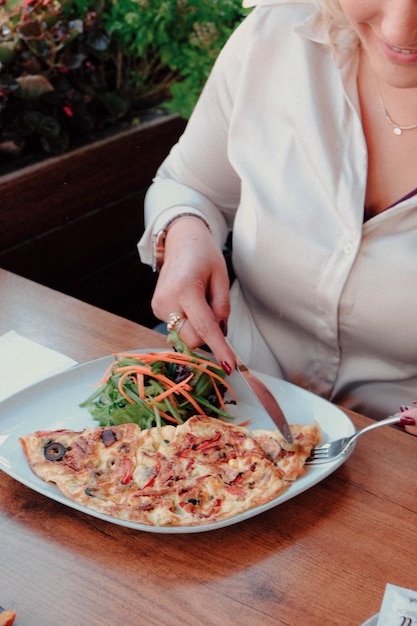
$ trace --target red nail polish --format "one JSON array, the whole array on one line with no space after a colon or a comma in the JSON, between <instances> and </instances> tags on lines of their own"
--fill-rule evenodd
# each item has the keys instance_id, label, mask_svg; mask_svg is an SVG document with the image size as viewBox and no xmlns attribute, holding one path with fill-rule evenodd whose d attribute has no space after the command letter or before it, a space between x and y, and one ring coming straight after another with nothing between
<instances>
[{"instance_id":1,"label":"red nail polish","mask_svg":"<svg viewBox=\"0 0 417 626\"><path fill-rule=\"evenodd\" d=\"M221 365L226 374L229 375L232 373L232 369L231 367L227 361L221 361Z\"/></svg>"},{"instance_id":2,"label":"red nail polish","mask_svg":"<svg viewBox=\"0 0 417 626\"><path fill-rule=\"evenodd\" d=\"M407 416L404 416L401 418L400 425L403 426L407 425L411 426L415 426L416 424L415 418Z\"/></svg>"}]
</instances>

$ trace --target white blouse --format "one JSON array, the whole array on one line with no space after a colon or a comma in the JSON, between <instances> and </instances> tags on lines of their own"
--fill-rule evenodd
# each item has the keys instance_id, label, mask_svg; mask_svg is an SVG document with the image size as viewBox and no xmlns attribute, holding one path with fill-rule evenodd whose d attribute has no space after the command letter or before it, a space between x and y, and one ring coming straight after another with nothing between
<instances>
[{"instance_id":1,"label":"white blouse","mask_svg":"<svg viewBox=\"0 0 417 626\"><path fill-rule=\"evenodd\" d=\"M262 0L230 38L217 62L184 134L161 167L146 197L146 230L138 246L143 263L151 263L152 235L176 213L192 210L206 217L219 244L223 245L229 229L233 229L233 262L237 277L232 289L232 308L228 334L242 356L254 369L284 378L337 403L376 418L398 411L401 405L412 403L417 397L417 197L405 200L363 223L367 170L367 150L361 124L356 81L358 61L357 49L344 31L339 31L336 51L329 47L324 26L316 13L313 1Z\"/></svg>"}]
</instances>

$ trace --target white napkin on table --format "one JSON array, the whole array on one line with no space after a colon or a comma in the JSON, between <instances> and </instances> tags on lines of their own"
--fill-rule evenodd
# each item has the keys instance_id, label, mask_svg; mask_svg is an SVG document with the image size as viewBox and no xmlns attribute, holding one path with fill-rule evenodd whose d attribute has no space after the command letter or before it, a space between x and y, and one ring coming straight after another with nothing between
<instances>
[{"instance_id":1,"label":"white napkin on table","mask_svg":"<svg viewBox=\"0 0 417 626\"><path fill-rule=\"evenodd\" d=\"M13 331L0 336L0 401L29 386L52 375L59 373L78 363L69 357L26 338Z\"/></svg>"}]
</instances>

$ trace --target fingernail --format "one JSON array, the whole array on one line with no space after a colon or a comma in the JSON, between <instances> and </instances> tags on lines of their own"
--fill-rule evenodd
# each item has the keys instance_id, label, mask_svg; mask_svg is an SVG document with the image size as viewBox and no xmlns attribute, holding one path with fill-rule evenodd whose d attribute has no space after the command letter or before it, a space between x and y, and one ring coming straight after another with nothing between
<instances>
[{"instance_id":1,"label":"fingernail","mask_svg":"<svg viewBox=\"0 0 417 626\"><path fill-rule=\"evenodd\" d=\"M400 425L404 426L408 425L411 426L415 426L416 424L416 422L414 418L409 416L402 416L401 418Z\"/></svg>"},{"instance_id":2,"label":"fingernail","mask_svg":"<svg viewBox=\"0 0 417 626\"><path fill-rule=\"evenodd\" d=\"M230 365L227 361L221 361L221 366L227 375L229 375L232 373L232 369Z\"/></svg>"},{"instance_id":3,"label":"fingernail","mask_svg":"<svg viewBox=\"0 0 417 626\"><path fill-rule=\"evenodd\" d=\"M221 330L224 336L227 336L227 320L221 320L219 324Z\"/></svg>"}]
</instances>

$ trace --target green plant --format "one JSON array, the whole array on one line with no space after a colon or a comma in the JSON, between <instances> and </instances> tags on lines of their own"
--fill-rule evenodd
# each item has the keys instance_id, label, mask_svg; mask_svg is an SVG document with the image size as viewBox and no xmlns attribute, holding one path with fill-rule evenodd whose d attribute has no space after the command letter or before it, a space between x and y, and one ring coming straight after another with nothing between
<instances>
[{"instance_id":1,"label":"green plant","mask_svg":"<svg viewBox=\"0 0 417 626\"><path fill-rule=\"evenodd\" d=\"M232 31L245 15L240 0L101 0L93 4L88 0L27 0L24 4L11 0L0 0L0 158L7 159L32 151L57 154L87 140L97 132L124 120L136 124L145 110L159 106L188 118L216 57Z\"/></svg>"},{"instance_id":2,"label":"green plant","mask_svg":"<svg viewBox=\"0 0 417 626\"><path fill-rule=\"evenodd\" d=\"M215 59L232 31L245 15L241 0L120 0L109 5L109 9L103 19L108 32L119 40L123 48L136 58L140 58L142 62L142 72L134 74L134 78L160 75L161 68L168 68L171 73L164 78L169 82L171 97L168 107L171 111L177 111L188 118Z\"/></svg>"}]
</instances>

